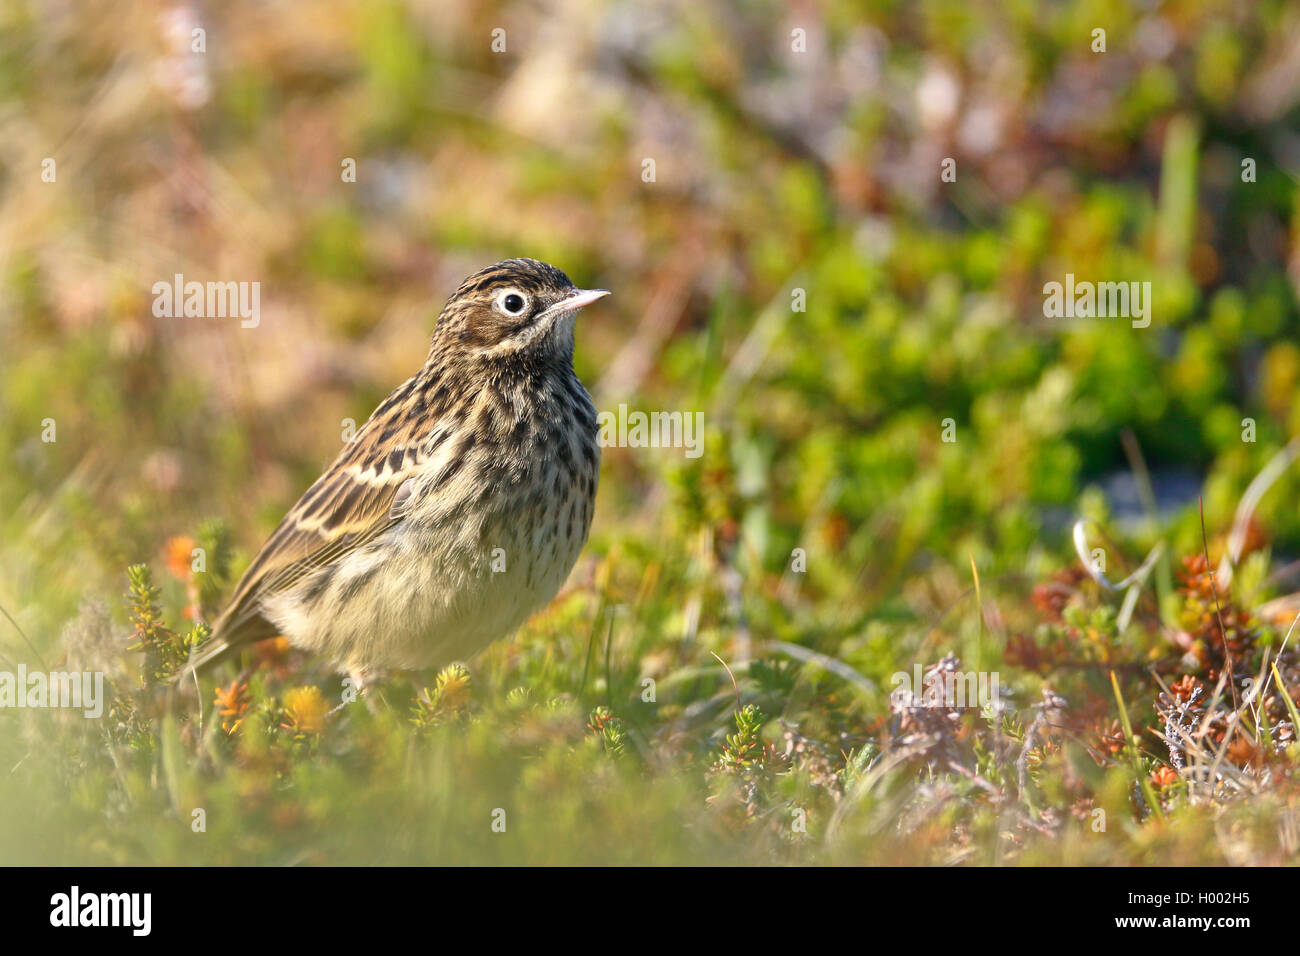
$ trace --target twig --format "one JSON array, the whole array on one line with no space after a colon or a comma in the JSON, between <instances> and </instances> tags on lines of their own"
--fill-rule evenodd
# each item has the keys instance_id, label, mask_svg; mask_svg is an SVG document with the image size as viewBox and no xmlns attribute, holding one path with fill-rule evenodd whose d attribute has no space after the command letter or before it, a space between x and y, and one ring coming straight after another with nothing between
<instances>
[{"instance_id":1,"label":"twig","mask_svg":"<svg viewBox=\"0 0 1300 956\"><path fill-rule=\"evenodd\" d=\"M1163 553L1164 547L1163 542L1157 543L1140 566L1118 583L1112 583L1105 573L1096 568L1093 564L1086 534L1087 519L1079 519L1073 527L1073 542L1085 570L1093 580L1107 590L1116 591L1124 590L1132 585L1144 583L1151 569Z\"/></svg>"},{"instance_id":2,"label":"twig","mask_svg":"<svg viewBox=\"0 0 1300 956\"><path fill-rule=\"evenodd\" d=\"M0 611L18 632L29 649L40 664L43 670L49 670L43 658L22 629L15 620L4 607L0 604Z\"/></svg>"},{"instance_id":3,"label":"twig","mask_svg":"<svg viewBox=\"0 0 1300 956\"><path fill-rule=\"evenodd\" d=\"M736 706L736 711L740 712L740 694L737 682L731 669L725 661L721 657L711 650L708 652L723 666L731 680L735 694Z\"/></svg>"},{"instance_id":4,"label":"twig","mask_svg":"<svg viewBox=\"0 0 1300 956\"><path fill-rule=\"evenodd\" d=\"M1250 483L1238 503L1228 541L1228 548L1221 561L1219 571L1226 581L1231 583L1234 566L1239 562L1245 543L1249 521L1263 496L1300 454L1300 436L1296 436L1272 458Z\"/></svg>"},{"instance_id":5,"label":"twig","mask_svg":"<svg viewBox=\"0 0 1300 956\"><path fill-rule=\"evenodd\" d=\"M1232 695L1234 706L1234 712L1239 712L1240 707L1233 677L1233 662L1222 617L1220 605L1214 578L1215 573L1210 562L1204 515L1203 497L1198 496L1198 502L1200 510L1200 521L1206 566L1215 602L1215 607L1225 652L1225 665L1228 677L1228 685Z\"/></svg>"},{"instance_id":6,"label":"twig","mask_svg":"<svg viewBox=\"0 0 1300 956\"><path fill-rule=\"evenodd\" d=\"M824 654L799 645L774 640L764 643L764 649L777 651L806 663L813 663L839 676L868 694L875 695L878 689L873 682L842 661Z\"/></svg>"}]
</instances>

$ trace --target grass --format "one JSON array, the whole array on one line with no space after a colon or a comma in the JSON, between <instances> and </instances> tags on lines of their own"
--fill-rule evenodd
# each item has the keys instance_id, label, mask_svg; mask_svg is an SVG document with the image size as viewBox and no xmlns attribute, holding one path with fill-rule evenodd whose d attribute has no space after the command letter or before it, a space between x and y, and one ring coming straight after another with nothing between
<instances>
[{"instance_id":1,"label":"grass","mask_svg":"<svg viewBox=\"0 0 1300 956\"><path fill-rule=\"evenodd\" d=\"M1182 561L1178 637L1164 642L1153 592L1144 592L1128 635L1116 633L1117 598L1067 567L1033 590L1040 627L1003 644L996 670L1012 686L982 709L944 706L895 692L877 669L890 650L846 643L839 657L787 654L789 643L762 639L770 624L750 615L751 658L737 656L736 623L715 575L692 574L699 551L671 575L656 565L629 582L625 555L593 556L586 582L571 588L513 641L498 644L469 665L387 682L365 700L276 641L263 646L196 697L166 684L202 628L167 623L186 616L185 595L201 592L185 563L158 588L144 566L131 567L124 611L131 638L104 607L87 607L67 633L65 667L104 668L111 687L103 721L56 709L8 715L24 732L4 737L4 845L12 862L109 863L696 863L700 862L1163 863L1279 862L1295 850L1277 837L1290 826L1297 748L1292 688L1300 670L1293 650L1275 652L1277 633L1225 597L1219 607L1201 554ZM1235 706L1219 668L1231 647L1243 692L1266 658L1274 683ZM927 677L961 667L952 655L927 670ZM972 650L983 628L970 608Z\"/></svg>"}]
</instances>

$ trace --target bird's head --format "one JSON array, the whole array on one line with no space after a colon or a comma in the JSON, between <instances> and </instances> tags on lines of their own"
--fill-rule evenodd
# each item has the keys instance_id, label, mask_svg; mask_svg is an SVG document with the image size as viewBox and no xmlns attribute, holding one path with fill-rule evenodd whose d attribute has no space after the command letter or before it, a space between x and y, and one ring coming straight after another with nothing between
<instances>
[{"instance_id":1,"label":"bird's head","mask_svg":"<svg viewBox=\"0 0 1300 956\"><path fill-rule=\"evenodd\" d=\"M544 262L523 258L504 260L468 277L448 300L440 316L434 334L434 348L452 349L485 358L536 357L572 358L573 330L575 314L583 307L608 294L606 290L578 290L561 270Z\"/></svg>"}]
</instances>

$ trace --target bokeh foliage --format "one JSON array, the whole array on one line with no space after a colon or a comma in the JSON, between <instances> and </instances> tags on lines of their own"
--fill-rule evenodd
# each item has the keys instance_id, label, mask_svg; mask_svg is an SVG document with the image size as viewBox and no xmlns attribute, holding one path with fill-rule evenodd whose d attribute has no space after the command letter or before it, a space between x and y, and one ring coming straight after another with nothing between
<instances>
[{"instance_id":1,"label":"bokeh foliage","mask_svg":"<svg viewBox=\"0 0 1300 956\"><path fill-rule=\"evenodd\" d=\"M730 679L709 652L735 664L746 703L761 705L774 745L794 726L831 765L745 768L740 804L754 810L753 773L772 806L821 800L816 858L846 861L1001 859L996 833L951 850L955 808L897 830L916 780L899 769L868 796L852 788L888 711L888 676L954 653L1001 669L1025 721L1046 678L998 656L1011 637L1051 626L1030 598L1036 584L1075 561L1067 528L1082 513L1106 530L1132 566L1160 538L1180 557L1201 550L1200 494L1215 559L1245 486L1300 428L1298 100L1293 74L1300 12L1288 2L845 3L400 3L56 5L10 1L0 11L0 600L46 660L108 660L102 645L131 642L118 602L130 564L149 562L177 633L220 603L212 578L189 579L167 542L194 535L238 571L356 423L419 362L440 303L463 275L504 256L534 255L615 294L582 317L576 365L600 407L703 411L706 453L606 448L596 528L565 595L512 642L470 663L477 710L412 731L407 705L434 676L397 688L391 710L351 714L318 745L279 754L283 689L258 676L249 694L261 711L225 764L164 771L164 752L198 745L141 702L139 766L107 766L63 723L1 736L0 757L28 768L5 785L7 859L113 861L621 861L781 858L786 843L746 840L729 819L678 840L681 807L730 805L707 789L733 723ZM1220 862L1206 807L1191 806L1179 835L1065 835L1029 860ZM153 317L151 286L179 272L188 279L261 282L262 323ZM1043 317L1043 284L1070 274L1093 280L1152 282L1153 322ZM1251 607L1295 584L1265 573L1300 548L1300 472L1288 471L1258 505ZM775 640L841 660L879 689L859 695L828 671L763 650ZM1137 661L1169 653L1170 598L1125 638ZM501 792L541 821L509 844L481 824ZM1139 505L1124 434L1150 473L1159 515ZM198 844L183 815L191 787L217 813ZM1090 792L1121 813L1127 771L1115 766ZM843 825L822 779L825 772L861 801ZM1 620L3 666L36 658ZM974 606L972 559L997 614ZM587 730L597 705L628 731ZM1105 621L1070 624L1106 644ZM647 675L661 688L655 707L639 699ZM956 159L956 182L940 181L943 159ZM807 553L806 573L790 571L793 549ZM190 52L193 28L205 29L205 52ZM1104 675L1086 693L1111 694Z\"/></svg>"}]
</instances>

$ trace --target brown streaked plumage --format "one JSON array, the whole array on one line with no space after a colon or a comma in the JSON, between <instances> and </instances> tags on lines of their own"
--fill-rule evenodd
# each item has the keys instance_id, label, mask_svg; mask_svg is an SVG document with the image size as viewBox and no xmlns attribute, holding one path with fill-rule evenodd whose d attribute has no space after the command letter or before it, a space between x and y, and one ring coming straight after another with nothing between
<instances>
[{"instance_id":1,"label":"brown streaked plumage","mask_svg":"<svg viewBox=\"0 0 1300 956\"><path fill-rule=\"evenodd\" d=\"M279 634L351 674L419 667L465 658L514 628L556 593L586 540L594 504L600 457L594 406L572 368L574 315L606 292L577 290L562 271L536 260L512 258L468 277L442 309L424 366L390 395L282 521L247 569L208 643L199 649L184 672L208 667L250 643Z\"/></svg>"}]
</instances>

